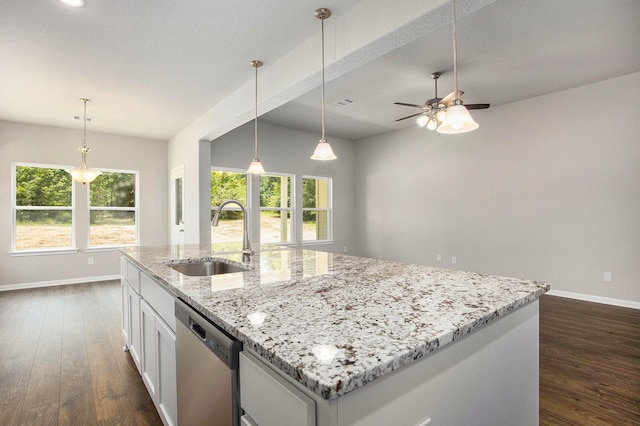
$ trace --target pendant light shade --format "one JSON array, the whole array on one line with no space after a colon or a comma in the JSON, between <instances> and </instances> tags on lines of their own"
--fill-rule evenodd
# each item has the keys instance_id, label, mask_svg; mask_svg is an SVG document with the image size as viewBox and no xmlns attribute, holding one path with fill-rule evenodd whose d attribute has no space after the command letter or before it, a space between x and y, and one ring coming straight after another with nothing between
<instances>
[{"instance_id":1,"label":"pendant light shade","mask_svg":"<svg viewBox=\"0 0 640 426\"><path fill-rule=\"evenodd\" d=\"M456 0L452 0L453 45L454 67L454 88L455 98L452 103L452 105L447 108L446 115L441 125L437 127L437 132L443 134L452 134L465 133L477 129L479 126L473 119L460 98L460 93L458 89L457 64L457 47L456 24Z\"/></svg>"},{"instance_id":2,"label":"pendant light shade","mask_svg":"<svg viewBox=\"0 0 640 426\"><path fill-rule=\"evenodd\" d=\"M265 173L265 171L258 157L258 132L257 128L258 116L257 109L258 111L258 83L257 72L258 68L262 66L263 62L258 60L250 61L250 65L255 68L255 109L254 132L255 139L254 150L254 157L248 169L247 168L247 173L252 174L256 174L261 175Z\"/></svg>"},{"instance_id":3,"label":"pendant light shade","mask_svg":"<svg viewBox=\"0 0 640 426\"><path fill-rule=\"evenodd\" d=\"M318 160L332 160L337 159L337 156L334 154L330 145L325 139L321 139L316 147L315 151L311 157L311 159Z\"/></svg>"},{"instance_id":4,"label":"pendant light shade","mask_svg":"<svg viewBox=\"0 0 640 426\"><path fill-rule=\"evenodd\" d=\"M324 85L325 81L324 72L324 20L331 16L331 11L325 8L321 8L314 11L314 16L322 21L322 101L321 106L322 114L321 118L322 122L322 136L313 154L310 158L314 160L326 161L327 160L335 160L337 158L332 149L325 136L325 90Z\"/></svg>"},{"instance_id":5,"label":"pendant light shade","mask_svg":"<svg viewBox=\"0 0 640 426\"><path fill-rule=\"evenodd\" d=\"M87 155L90 150L86 143L86 124L87 120L86 113L86 104L91 100L84 98L80 98L84 103L83 128L83 145L79 149L81 153L81 163L79 167L75 169L65 169L72 177L76 181L84 185L93 181L93 180L102 173L96 170L89 169L86 163L86 159Z\"/></svg>"}]
</instances>

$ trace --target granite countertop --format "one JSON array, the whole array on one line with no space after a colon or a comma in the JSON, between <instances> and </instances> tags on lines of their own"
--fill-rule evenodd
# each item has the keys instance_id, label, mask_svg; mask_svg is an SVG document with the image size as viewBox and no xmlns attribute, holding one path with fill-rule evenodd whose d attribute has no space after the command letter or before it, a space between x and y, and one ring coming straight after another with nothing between
<instances>
[{"instance_id":1,"label":"granite countertop","mask_svg":"<svg viewBox=\"0 0 640 426\"><path fill-rule=\"evenodd\" d=\"M546 283L313 251L273 246L254 247L255 253L244 265L248 271L208 277L191 277L180 274L167 265L169 261L185 261L215 257L235 264L243 261L241 253L228 251L238 247L215 248L212 244L179 246L126 248L121 251L172 293L181 298L280 370L325 399L334 399L455 341L480 328L537 299L551 287ZM334 345L338 350L330 362L321 362L313 353L318 345ZM256 312L266 315L262 325L253 325L249 318Z\"/></svg>"}]
</instances>

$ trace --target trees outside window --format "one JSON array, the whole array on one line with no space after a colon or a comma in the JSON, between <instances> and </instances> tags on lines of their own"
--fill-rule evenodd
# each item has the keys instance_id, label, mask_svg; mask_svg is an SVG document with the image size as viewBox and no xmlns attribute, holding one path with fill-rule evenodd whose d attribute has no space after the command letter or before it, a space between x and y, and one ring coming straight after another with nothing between
<instances>
[{"instance_id":1,"label":"trees outside window","mask_svg":"<svg viewBox=\"0 0 640 426\"><path fill-rule=\"evenodd\" d=\"M233 199L240 201L245 206L247 206L247 177L246 173L231 171L211 170L211 198L212 218L217 208L224 200ZM211 236L211 241L216 243L225 242L243 242L243 219L241 210L236 204L231 204L224 207L219 219L218 227L212 227Z\"/></svg>"},{"instance_id":2,"label":"trees outside window","mask_svg":"<svg viewBox=\"0 0 640 426\"><path fill-rule=\"evenodd\" d=\"M89 184L89 213L90 217L89 236L89 247L111 246L134 245L138 243L137 218L138 214L136 194L137 172L125 172L111 171L104 172Z\"/></svg>"},{"instance_id":3,"label":"trees outside window","mask_svg":"<svg viewBox=\"0 0 640 426\"><path fill-rule=\"evenodd\" d=\"M262 175L260 178L260 239L261 243L286 243L294 241L292 226L291 187L292 175Z\"/></svg>"},{"instance_id":4,"label":"trees outside window","mask_svg":"<svg viewBox=\"0 0 640 426\"><path fill-rule=\"evenodd\" d=\"M14 226L13 251L22 251L52 249L70 249L75 247L73 227L74 223L73 185L71 177L64 169L51 166L31 165L21 165L15 164L13 168L14 198L13 196Z\"/></svg>"},{"instance_id":5,"label":"trees outside window","mask_svg":"<svg viewBox=\"0 0 640 426\"><path fill-rule=\"evenodd\" d=\"M326 242L332 240L332 207L331 178L321 177L303 176L302 203L303 207L302 218L303 237L296 235L296 216L294 212L296 193L294 189L295 175L289 174L271 173L259 176L259 185L250 186L246 172L230 170L211 170L211 202L212 214L225 199L236 199L249 208L247 201L259 197L260 223L251 225L255 226L259 225L260 243ZM228 242L241 242L243 238L243 217L239 207L232 204L224 207L220 217L218 227L211 230L211 242L218 244ZM250 191L254 191L250 198Z\"/></svg>"},{"instance_id":6,"label":"trees outside window","mask_svg":"<svg viewBox=\"0 0 640 426\"><path fill-rule=\"evenodd\" d=\"M331 211L332 207L331 199L332 195L331 192L332 180L329 178L303 176L302 183L303 181L303 242L332 240L332 226L331 222L332 216Z\"/></svg>"}]
</instances>

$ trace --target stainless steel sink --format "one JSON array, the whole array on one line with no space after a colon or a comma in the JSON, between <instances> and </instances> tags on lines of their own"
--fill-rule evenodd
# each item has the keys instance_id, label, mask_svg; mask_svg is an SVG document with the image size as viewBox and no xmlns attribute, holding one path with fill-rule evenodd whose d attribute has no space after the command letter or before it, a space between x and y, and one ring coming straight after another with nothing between
<instances>
[{"instance_id":1,"label":"stainless steel sink","mask_svg":"<svg viewBox=\"0 0 640 426\"><path fill-rule=\"evenodd\" d=\"M185 275L192 276L208 276L247 271L247 269L233 264L217 260L209 260L205 261L186 263L173 263L168 266Z\"/></svg>"}]
</instances>

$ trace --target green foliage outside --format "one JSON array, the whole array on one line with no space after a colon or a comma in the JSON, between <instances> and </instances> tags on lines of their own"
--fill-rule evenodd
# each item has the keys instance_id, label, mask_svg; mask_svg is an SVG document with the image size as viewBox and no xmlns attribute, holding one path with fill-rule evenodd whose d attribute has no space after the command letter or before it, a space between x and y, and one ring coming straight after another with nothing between
<instances>
[{"instance_id":1,"label":"green foliage outside","mask_svg":"<svg viewBox=\"0 0 640 426\"><path fill-rule=\"evenodd\" d=\"M211 207L218 207L222 202L228 199L234 199L239 201L246 206L246 175L242 173L215 171L211 171ZM242 218L242 212L238 211L229 210L224 212L220 215L222 220L230 220Z\"/></svg>"},{"instance_id":2,"label":"green foliage outside","mask_svg":"<svg viewBox=\"0 0 640 426\"><path fill-rule=\"evenodd\" d=\"M18 208L16 220L19 226L34 225L44 225L71 226L72 188L72 178L65 170L42 167L16 166L16 204ZM89 184L91 207L135 207L135 174L128 173L104 172ZM95 225L101 223L121 222L120 215L127 222L131 222L130 212L111 212L105 211L92 213L91 223ZM69 207L69 210L21 210L20 206L57 207Z\"/></svg>"},{"instance_id":3,"label":"green foliage outside","mask_svg":"<svg viewBox=\"0 0 640 426\"><path fill-rule=\"evenodd\" d=\"M290 178L288 177L272 176L262 176L260 179L260 207L281 208L287 208L291 206ZM260 214L280 218L280 212L276 211L264 211ZM282 200L282 186L283 182L286 186L286 199Z\"/></svg>"},{"instance_id":4,"label":"green foliage outside","mask_svg":"<svg viewBox=\"0 0 640 426\"><path fill-rule=\"evenodd\" d=\"M93 207L135 207L135 174L128 173L108 172L104 172L90 183L90 205Z\"/></svg>"},{"instance_id":5,"label":"green foliage outside","mask_svg":"<svg viewBox=\"0 0 640 426\"><path fill-rule=\"evenodd\" d=\"M303 181L303 208L316 208L316 179L304 178ZM303 211L303 223L315 222L315 212L311 211Z\"/></svg>"},{"instance_id":6,"label":"green foliage outside","mask_svg":"<svg viewBox=\"0 0 640 426\"><path fill-rule=\"evenodd\" d=\"M71 207L72 203L72 181L71 177L68 173L61 169L21 166L16 166L16 206L64 206Z\"/></svg>"},{"instance_id":7,"label":"green foliage outside","mask_svg":"<svg viewBox=\"0 0 640 426\"><path fill-rule=\"evenodd\" d=\"M48 224L46 225L71 226L71 210L20 210L20 206L34 206L67 207L72 208L72 180L70 175L62 169L47 168L24 166L16 166L16 204L18 208L16 222L20 226Z\"/></svg>"}]
</instances>

